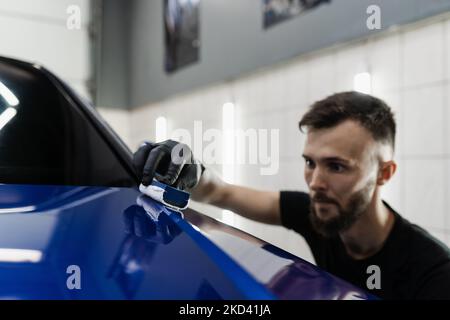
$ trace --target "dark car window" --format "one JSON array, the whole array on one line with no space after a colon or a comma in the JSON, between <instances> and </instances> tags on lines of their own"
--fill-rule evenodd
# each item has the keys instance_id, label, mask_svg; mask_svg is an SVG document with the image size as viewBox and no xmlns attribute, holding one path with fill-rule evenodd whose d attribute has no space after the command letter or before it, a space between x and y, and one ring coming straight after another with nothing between
<instances>
[{"instance_id":1,"label":"dark car window","mask_svg":"<svg viewBox=\"0 0 450 320\"><path fill-rule=\"evenodd\" d=\"M132 174L126 170L109 146L82 112L67 101L54 84L41 72L28 67L20 67L0 61L0 183L31 184L84 185L107 186L130 186L135 184Z\"/></svg>"}]
</instances>

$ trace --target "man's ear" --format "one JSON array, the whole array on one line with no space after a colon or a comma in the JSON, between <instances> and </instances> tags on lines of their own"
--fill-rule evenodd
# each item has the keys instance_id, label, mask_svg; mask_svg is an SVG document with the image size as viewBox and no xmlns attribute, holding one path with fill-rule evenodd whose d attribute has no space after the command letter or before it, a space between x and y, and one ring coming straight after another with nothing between
<instances>
[{"instance_id":1,"label":"man's ear","mask_svg":"<svg viewBox=\"0 0 450 320\"><path fill-rule=\"evenodd\" d=\"M377 179L377 184L379 185L383 185L387 183L392 177L395 173L397 168L397 165L395 161L391 160L392 161L382 162L380 166Z\"/></svg>"}]
</instances>

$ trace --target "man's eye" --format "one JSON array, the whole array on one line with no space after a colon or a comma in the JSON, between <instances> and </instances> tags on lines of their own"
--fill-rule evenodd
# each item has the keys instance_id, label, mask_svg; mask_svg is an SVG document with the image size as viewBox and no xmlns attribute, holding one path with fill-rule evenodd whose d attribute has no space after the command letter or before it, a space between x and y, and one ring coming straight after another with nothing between
<instances>
[{"instance_id":1,"label":"man's eye","mask_svg":"<svg viewBox=\"0 0 450 320\"><path fill-rule=\"evenodd\" d=\"M331 163L330 162L329 167L333 172L343 172L346 168L342 165L338 163Z\"/></svg>"},{"instance_id":2,"label":"man's eye","mask_svg":"<svg viewBox=\"0 0 450 320\"><path fill-rule=\"evenodd\" d=\"M305 159L305 162L306 166L310 168L314 166L312 165L314 165L312 161L308 159Z\"/></svg>"}]
</instances>

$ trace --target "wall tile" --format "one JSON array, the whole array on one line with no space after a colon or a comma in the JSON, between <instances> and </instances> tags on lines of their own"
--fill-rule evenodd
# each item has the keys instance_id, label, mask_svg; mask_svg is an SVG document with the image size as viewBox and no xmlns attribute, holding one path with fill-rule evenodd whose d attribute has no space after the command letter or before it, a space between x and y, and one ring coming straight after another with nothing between
<instances>
[{"instance_id":1,"label":"wall tile","mask_svg":"<svg viewBox=\"0 0 450 320\"><path fill-rule=\"evenodd\" d=\"M354 86L353 81L356 74L363 72L368 72L369 65L367 47L366 43L358 43L360 44L351 47L336 51L336 61L335 59L336 67L336 92L347 91L353 90Z\"/></svg>"},{"instance_id":2,"label":"wall tile","mask_svg":"<svg viewBox=\"0 0 450 320\"><path fill-rule=\"evenodd\" d=\"M336 74L335 53L327 53L323 55L318 56L313 59L309 60L309 68L310 72L308 88L309 93L308 94L309 102L312 103L336 92Z\"/></svg>"},{"instance_id":3,"label":"wall tile","mask_svg":"<svg viewBox=\"0 0 450 320\"><path fill-rule=\"evenodd\" d=\"M284 79L285 95L281 97L283 108L302 108L309 104L309 98L308 85L310 73L309 67L308 60L303 61L296 61L288 65L285 69Z\"/></svg>"},{"instance_id":4,"label":"wall tile","mask_svg":"<svg viewBox=\"0 0 450 320\"><path fill-rule=\"evenodd\" d=\"M444 87L440 86L426 87L418 89L407 90L403 92L404 131L405 155L440 155L444 153L444 120L443 99L442 99Z\"/></svg>"},{"instance_id":5,"label":"wall tile","mask_svg":"<svg viewBox=\"0 0 450 320\"><path fill-rule=\"evenodd\" d=\"M282 190L288 190L308 192L309 191L306 183L304 179L304 165L303 160L295 160L291 161L285 161L281 163L280 168L280 173L282 176L283 181L283 185Z\"/></svg>"},{"instance_id":6,"label":"wall tile","mask_svg":"<svg viewBox=\"0 0 450 320\"><path fill-rule=\"evenodd\" d=\"M262 110L278 110L285 107L284 97L286 90L284 84L284 80L285 72L283 68L271 68L264 73L263 78L264 79L262 92L260 93L263 99L262 102Z\"/></svg>"},{"instance_id":7,"label":"wall tile","mask_svg":"<svg viewBox=\"0 0 450 320\"><path fill-rule=\"evenodd\" d=\"M372 91L375 95L378 92L385 92L393 89L398 90L401 85L401 58L400 35L396 32L394 35L378 38L372 42L369 43L368 52L370 63L370 70L372 77Z\"/></svg>"},{"instance_id":8,"label":"wall tile","mask_svg":"<svg viewBox=\"0 0 450 320\"><path fill-rule=\"evenodd\" d=\"M444 59L444 52L443 23L438 23L405 32L403 36L402 60L403 64L402 68L403 72L403 85L407 87L414 86L436 82L444 79L444 70L442 66Z\"/></svg>"},{"instance_id":9,"label":"wall tile","mask_svg":"<svg viewBox=\"0 0 450 320\"><path fill-rule=\"evenodd\" d=\"M405 211L400 213L412 222L417 224L426 229L431 228L442 229L445 223L447 211L445 208L444 179L445 161L438 159L436 160L428 159L422 160L405 160Z\"/></svg>"},{"instance_id":10,"label":"wall tile","mask_svg":"<svg viewBox=\"0 0 450 320\"><path fill-rule=\"evenodd\" d=\"M245 77L232 82L231 85L232 94L234 98L236 104L240 110L241 115L252 113L250 109L252 104L252 99L249 88L249 82L248 77Z\"/></svg>"},{"instance_id":11,"label":"wall tile","mask_svg":"<svg viewBox=\"0 0 450 320\"><path fill-rule=\"evenodd\" d=\"M298 124L306 110L305 108L292 108L294 109L283 110L283 123L281 127L280 134L280 153L282 157L294 158L295 159L300 159L303 151L304 145L306 139L306 135L300 131Z\"/></svg>"},{"instance_id":12,"label":"wall tile","mask_svg":"<svg viewBox=\"0 0 450 320\"><path fill-rule=\"evenodd\" d=\"M444 90L442 99L444 106L444 114L445 118L444 123L444 138L445 152L448 156L450 153L450 83L448 83Z\"/></svg>"},{"instance_id":13,"label":"wall tile","mask_svg":"<svg viewBox=\"0 0 450 320\"><path fill-rule=\"evenodd\" d=\"M173 119L169 115L164 112L165 108L165 102L159 102L150 106L141 108L131 112L130 119L131 123L130 126L131 146L137 146L144 140L148 140L155 141L155 122L157 118L162 115L167 117L168 126L168 130L170 133L171 124L173 123Z\"/></svg>"},{"instance_id":14,"label":"wall tile","mask_svg":"<svg viewBox=\"0 0 450 320\"><path fill-rule=\"evenodd\" d=\"M444 41L444 56L446 59L445 61L447 69L446 70L445 78L448 80L450 80L450 19L448 19L445 23L445 37L446 37Z\"/></svg>"},{"instance_id":15,"label":"wall tile","mask_svg":"<svg viewBox=\"0 0 450 320\"><path fill-rule=\"evenodd\" d=\"M246 84L245 84L247 92L247 104L245 105L244 112L248 114L252 114L256 112L260 112L265 109L265 104L263 95L265 83L265 79L255 75L246 80Z\"/></svg>"}]
</instances>

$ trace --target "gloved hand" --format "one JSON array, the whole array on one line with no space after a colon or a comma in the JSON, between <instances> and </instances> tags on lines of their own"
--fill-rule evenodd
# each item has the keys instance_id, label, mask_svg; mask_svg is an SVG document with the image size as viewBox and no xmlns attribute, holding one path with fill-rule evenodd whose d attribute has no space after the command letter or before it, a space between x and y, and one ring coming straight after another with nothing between
<instances>
[{"instance_id":1,"label":"gloved hand","mask_svg":"<svg viewBox=\"0 0 450 320\"><path fill-rule=\"evenodd\" d=\"M154 177L161 182L182 190L191 189L197 185L205 168L200 162L195 159L190 148L186 145L172 140L168 140L158 143L146 142L140 146L138 150L134 153L133 163L138 176L144 186L149 186Z\"/></svg>"}]
</instances>

